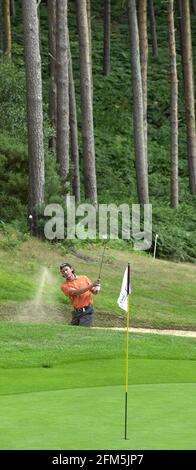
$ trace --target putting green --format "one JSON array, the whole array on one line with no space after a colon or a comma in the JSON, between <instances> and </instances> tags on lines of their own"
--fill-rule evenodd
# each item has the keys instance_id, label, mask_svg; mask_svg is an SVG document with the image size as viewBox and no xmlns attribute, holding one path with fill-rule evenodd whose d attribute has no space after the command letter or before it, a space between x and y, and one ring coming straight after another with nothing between
<instances>
[{"instance_id":1,"label":"putting green","mask_svg":"<svg viewBox=\"0 0 196 470\"><path fill-rule=\"evenodd\" d=\"M120 360L94 360L71 363L55 368L0 369L0 376L0 449L101 449L195 449L196 435L196 378L195 374L196 366L195 361L177 360L131 359L130 364L130 369L128 401L128 434L129 440L125 441L123 437L124 431L124 362Z\"/></svg>"},{"instance_id":2,"label":"putting green","mask_svg":"<svg viewBox=\"0 0 196 470\"><path fill-rule=\"evenodd\" d=\"M124 401L124 386L111 386L28 393L11 396L1 396L1 421L0 425L1 443L1 449L109 449L195 449L196 435L195 423L196 419L196 384L147 384L129 386L129 415L128 434L129 440L125 441L123 437Z\"/></svg>"}]
</instances>

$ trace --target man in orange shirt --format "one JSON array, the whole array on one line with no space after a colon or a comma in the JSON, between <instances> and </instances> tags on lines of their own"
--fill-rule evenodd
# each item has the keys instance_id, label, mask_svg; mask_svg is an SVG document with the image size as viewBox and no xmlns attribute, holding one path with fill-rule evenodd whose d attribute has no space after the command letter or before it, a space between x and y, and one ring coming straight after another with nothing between
<instances>
[{"instance_id":1,"label":"man in orange shirt","mask_svg":"<svg viewBox=\"0 0 196 470\"><path fill-rule=\"evenodd\" d=\"M74 309L72 313L72 318L71 325L77 325L81 326L90 327L91 326L94 312L93 305L93 301L90 293L96 294L100 288L100 280L94 281L96 282L91 282L86 276L82 275L77 276L74 271L73 267L68 263L65 262L60 265L60 271L63 277L66 278L65 282L60 286L63 293L70 298L71 304L73 305Z\"/></svg>"}]
</instances>

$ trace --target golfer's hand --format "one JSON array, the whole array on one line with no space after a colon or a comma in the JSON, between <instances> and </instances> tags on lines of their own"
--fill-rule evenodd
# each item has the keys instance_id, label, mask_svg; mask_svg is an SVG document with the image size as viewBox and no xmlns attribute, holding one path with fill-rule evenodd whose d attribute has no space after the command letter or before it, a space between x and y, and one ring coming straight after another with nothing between
<instances>
[{"instance_id":1,"label":"golfer's hand","mask_svg":"<svg viewBox=\"0 0 196 470\"><path fill-rule=\"evenodd\" d=\"M95 294L96 294L100 291L101 287L101 283L100 279L97 279L93 284L92 292Z\"/></svg>"},{"instance_id":2,"label":"golfer's hand","mask_svg":"<svg viewBox=\"0 0 196 470\"><path fill-rule=\"evenodd\" d=\"M95 287L101 284L101 280L99 279L96 280L96 281L92 283L92 287Z\"/></svg>"}]
</instances>

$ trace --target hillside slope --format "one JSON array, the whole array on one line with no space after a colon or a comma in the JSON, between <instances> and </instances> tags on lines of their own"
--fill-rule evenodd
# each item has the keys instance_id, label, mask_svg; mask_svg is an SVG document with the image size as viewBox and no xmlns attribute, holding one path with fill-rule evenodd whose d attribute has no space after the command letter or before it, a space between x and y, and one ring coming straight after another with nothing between
<instances>
[{"instance_id":1,"label":"hillside slope","mask_svg":"<svg viewBox=\"0 0 196 470\"><path fill-rule=\"evenodd\" d=\"M102 289L100 293L94 300L97 312L95 325L104 326L123 326L125 321L123 311L118 308L117 301L121 286L122 278L127 262L131 262L131 283L132 287L131 304L131 325L143 327L191 329L196 331L196 311L195 266L187 263L174 263L156 259L155 261L148 255L125 250L120 243L113 248L110 241L105 256L102 274ZM18 240L14 247L9 247L5 238L1 234L0 243L0 318L4 320L38 322L54 322L67 323L70 318L70 308L68 299L62 294L59 288L62 281L59 271L59 264L65 260L70 262L75 268L77 273L83 273L93 280L97 278L102 249L101 245L89 244L81 249L69 250L29 237L26 241Z\"/></svg>"}]
</instances>

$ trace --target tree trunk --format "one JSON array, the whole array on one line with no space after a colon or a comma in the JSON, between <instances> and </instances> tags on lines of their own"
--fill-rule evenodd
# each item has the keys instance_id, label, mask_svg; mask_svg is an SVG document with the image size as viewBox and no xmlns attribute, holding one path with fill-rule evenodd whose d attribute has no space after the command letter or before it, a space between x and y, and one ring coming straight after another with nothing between
<instances>
[{"instance_id":1,"label":"tree trunk","mask_svg":"<svg viewBox=\"0 0 196 470\"><path fill-rule=\"evenodd\" d=\"M157 39L156 24L156 20L154 8L154 2L153 0L149 0L149 10L150 22L150 26L152 42L152 48L153 56L156 58L158 58L158 50Z\"/></svg>"},{"instance_id":2,"label":"tree trunk","mask_svg":"<svg viewBox=\"0 0 196 470\"><path fill-rule=\"evenodd\" d=\"M7 57L11 58L11 26L10 7L10 0L4 0L3 6L4 8L4 35L5 39L4 46L4 52Z\"/></svg>"},{"instance_id":3,"label":"tree trunk","mask_svg":"<svg viewBox=\"0 0 196 470\"><path fill-rule=\"evenodd\" d=\"M0 0L0 62L2 62L3 58L4 43L3 38L3 14L2 1L4 0Z\"/></svg>"},{"instance_id":4,"label":"tree trunk","mask_svg":"<svg viewBox=\"0 0 196 470\"><path fill-rule=\"evenodd\" d=\"M189 174L189 184L191 193L196 194L196 141L195 118L194 93L194 83L193 79L194 75L193 69L192 48L191 27L190 18L190 14L189 1L179 0L179 10L181 13L181 18L180 20L181 26L180 30L181 34L181 41L182 61L183 69L184 85L185 99L186 115L187 137L188 160Z\"/></svg>"},{"instance_id":5,"label":"tree trunk","mask_svg":"<svg viewBox=\"0 0 196 470\"><path fill-rule=\"evenodd\" d=\"M60 172L66 193L68 189L67 178L69 170L69 93L68 70L68 39L67 16L67 0L58 0L56 4L56 24L58 25L57 29L56 52L56 73L57 95L57 157L60 167Z\"/></svg>"},{"instance_id":6,"label":"tree trunk","mask_svg":"<svg viewBox=\"0 0 196 470\"><path fill-rule=\"evenodd\" d=\"M69 42L69 116L70 130L71 152L71 159L73 167L72 185L73 193L75 197L76 202L80 202L80 185L79 162L78 139L77 117L77 113L75 95L75 88L73 75L72 60L70 44Z\"/></svg>"},{"instance_id":7,"label":"tree trunk","mask_svg":"<svg viewBox=\"0 0 196 470\"><path fill-rule=\"evenodd\" d=\"M26 71L27 105L28 146L29 168L29 211L33 216L32 230L33 234L38 234L38 232L35 209L44 201L44 157L43 134L42 92L41 63L39 44L38 23L37 10L37 4L36 0L22 0L23 12L24 36L25 65Z\"/></svg>"},{"instance_id":8,"label":"tree trunk","mask_svg":"<svg viewBox=\"0 0 196 470\"><path fill-rule=\"evenodd\" d=\"M175 32L174 15L174 0L168 0L168 27L169 37L168 37L170 57L171 79L171 208L177 208L179 203L178 196L178 82L177 75L176 52Z\"/></svg>"},{"instance_id":9,"label":"tree trunk","mask_svg":"<svg viewBox=\"0 0 196 470\"><path fill-rule=\"evenodd\" d=\"M86 0L87 10L87 15L88 27L89 43L89 61L91 65L91 69L92 67L92 37L91 20L91 0Z\"/></svg>"},{"instance_id":10,"label":"tree trunk","mask_svg":"<svg viewBox=\"0 0 196 470\"><path fill-rule=\"evenodd\" d=\"M15 0L10 0L10 5L11 15L14 19L16 15Z\"/></svg>"},{"instance_id":11,"label":"tree trunk","mask_svg":"<svg viewBox=\"0 0 196 470\"><path fill-rule=\"evenodd\" d=\"M95 204L97 203L97 193L96 180L95 159L94 135L93 116L93 109L91 87L91 72L89 64L89 45L88 26L87 17L86 0L76 0L77 10L77 18L79 38L80 58L80 70L81 92L81 102L82 124L83 156L84 154L84 177L85 197Z\"/></svg>"},{"instance_id":12,"label":"tree trunk","mask_svg":"<svg viewBox=\"0 0 196 470\"><path fill-rule=\"evenodd\" d=\"M138 25L139 29L140 49L141 73L142 82L143 104L143 116L144 138L145 147L146 165L146 172L148 171L148 167L147 134L147 80L148 58L148 46L147 23L147 0L139 0L138 7Z\"/></svg>"},{"instance_id":13,"label":"tree trunk","mask_svg":"<svg viewBox=\"0 0 196 470\"><path fill-rule=\"evenodd\" d=\"M92 103L93 101L93 73L92 56L92 35L91 18L91 0L86 0L87 8L87 14L88 28L89 46L89 62L91 73L91 85L92 99Z\"/></svg>"},{"instance_id":14,"label":"tree trunk","mask_svg":"<svg viewBox=\"0 0 196 470\"><path fill-rule=\"evenodd\" d=\"M136 5L135 0L128 0L128 14L130 34L131 67L132 73L133 95L133 116L134 136L134 140L136 164L136 169L137 187L139 203L143 205L149 203L148 188L148 175L146 169L145 144L144 140L143 117L143 107L142 84L140 62L139 39L137 18Z\"/></svg>"},{"instance_id":15,"label":"tree trunk","mask_svg":"<svg viewBox=\"0 0 196 470\"><path fill-rule=\"evenodd\" d=\"M192 6L194 15L196 15L196 0L192 0Z\"/></svg>"},{"instance_id":16,"label":"tree trunk","mask_svg":"<svg viewBox=\"0 0 196 470\"><path fill-rule=\"evenodd\" d=\"M103 60L103 72L106 77L108 77L110 73L110 45L111 25L111 0L104 0L104 41Z\"/></svg>"},{"instance_id":17,"label":"tree trunk","mask_svg":"<svg viewBox=\"0 0 196 470\"><path fill-rule=\"evenodd\" d=\"M49 147L56 153L56 138L57 116L57 99L56 78L55 74L56 64L56 0L48 0L48 14L49 36L49 74L50 78L49 95L49 116L51 124L53 129L54 135L50 139L49 143Z\"/></svg>"}]
</instances>

